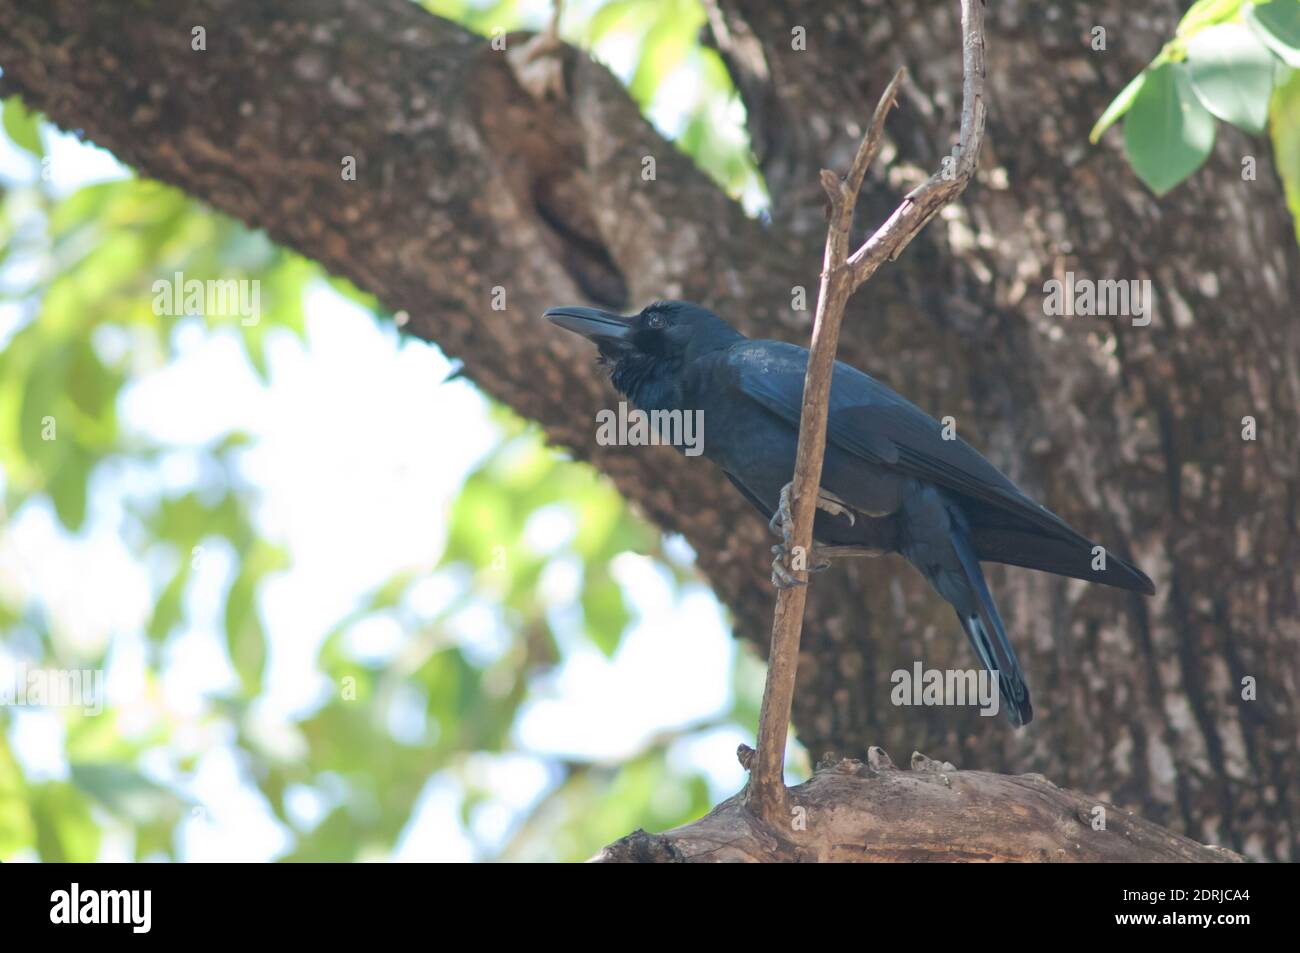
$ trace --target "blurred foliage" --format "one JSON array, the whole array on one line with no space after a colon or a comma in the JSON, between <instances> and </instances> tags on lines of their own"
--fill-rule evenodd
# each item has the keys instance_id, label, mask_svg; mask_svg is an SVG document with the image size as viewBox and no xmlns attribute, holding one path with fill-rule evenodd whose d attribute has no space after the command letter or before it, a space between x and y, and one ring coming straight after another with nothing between
<instances>
[{"instance_id":1,"label":"blurred foliage","mask_svg":"<svg viewBox=\"0 0 1300 953\"><path fill-rule=\"evenodd\" d=\"M518 721L568 659L588 649L613 658L637 617L611 567L621 553L642 553L663 567L679 595L694 584L691 570L599 475L546 449L536 432L503 410L495 412L499 444L467 477L449 513L445 548L438 566L414 566L376 588L328 632L316 657L317 701L305 713L272 717L262 711L277 633L267 631L263 600L267 583L294 570L287 551L258 515L259 489L243 462L253 437L233 431L184 450L197 476L188 486L157 478L179 449L141 436L120 419L123 398L134 382L176 362L179 331L200 322L210 335L237 327L247 363L269 385L267 342L305 339L304 291L322 281L393 326L371 297L168 187L130 177L56 193L46 150L56 133L13 98L0 115L8 143L30 155L35 175L0 180L0 663L64 670L110 667L117 635L102 645L60 620L65 609L33 581L11 528L29 512L50 511L68 544L77 545L106 520L132 560L149 570L151 608L138 635L145 648L139 701L93 713L74 706L55 707L61 750L46 753L64 769L28 771L16 742L23 710L0 704L0 859L91 860L101 856L181 859L188 831L228 806L200 803L185 792L214 752L232 753L243 786L280 825L285 860L350 860L390 856L430 792L451 792L472 857L577 860L636 827L667 828L703 814L718 794L674 748L708 732L755 721L762 666L739 655L735 709L654 738L617 765L530 752L517 740ZM717 56L697 43L704 15L698 0L615 0L569 4L561 32L613 66L650 117L735 195L761 189L736 119L737 99ZM211 554L227 554L233 567L221 593L219 645L236 677L229 688L177 709L163 688L170 659L195 650L197 568ZM178 275L261 281L261 321L246 325L225 315L155 313L155 283ZM432 0L425 6L483 33L539 28L521 4ZM358 635L378 621L397 625L403 636L399 650L377 658ZM522 800L498 774L513 763L541 774L537 792ZM539 547L530 525L545 514L569 521L572 535ZM567 566L578 574L572 597L556 597L544 580ZM419 591L433 577L450 593L432 614L421 606ZM67 570L71 602L91 600L91 589ZM485 611L498 639L467 636Z\"/></svg>"}]
</instances>

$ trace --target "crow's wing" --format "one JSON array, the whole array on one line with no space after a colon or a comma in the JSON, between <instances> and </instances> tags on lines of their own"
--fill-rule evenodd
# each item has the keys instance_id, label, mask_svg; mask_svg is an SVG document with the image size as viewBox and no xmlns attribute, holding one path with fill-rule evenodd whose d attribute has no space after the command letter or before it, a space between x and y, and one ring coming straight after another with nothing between
<instances>
[{"instance_id":1,"label":"crow's wing","mask_svg":"<svg viewBox=\"0 0 1300 953\"><path fill-rule=\"evenodd\" d=\"M942 425L906 399L863 372L836 361L829 406L828 441L876 465L948 488L994 509L990 536L1001 536L1004 529L1019 528L1066 543L1090 552L1093 544L1049 510L1026 495L980 453L960 438L944 439ZM808 352L805 348L781 342L754 340L733 347L727 361L735 386L746 396L798 428ZM1108 553L1116 571L1083 575L1073 571L1066 574L1150 592L1155 588L1141 572ZM1010 552L985 555L979 556L1024 565ZM973 524L982 522L980 513L970 513ZM1061 568L1042 566L1049 571L1062 572Z\"/></svg>"},{"instance_id":2,"label":"crow's wing","mask_svg":"<svg viewBox=\"0 0 1300 953\"><path fill-rule=\"evenodd\" d=\"M1023 494L1007 477L961 438L943 439L943 425L884 385L851 366L836 361L829 406L828 441L873 463L936 483L1016 513L1047 529L1069 529L1068 525ZM736 374L735 383L744 395L798 427L808 351L784 342L750 341L732 348L727 363Z\"/></svg>"}]
</instances>

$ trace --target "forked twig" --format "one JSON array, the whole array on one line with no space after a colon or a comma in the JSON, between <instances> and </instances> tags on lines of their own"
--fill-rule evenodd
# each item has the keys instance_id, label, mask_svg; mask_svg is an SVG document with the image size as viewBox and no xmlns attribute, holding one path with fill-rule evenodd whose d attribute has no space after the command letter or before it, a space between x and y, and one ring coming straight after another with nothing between
<instances>
[{"instance_id":1,"label":"forked twig","mask_svg":"<svg viewBox=\"0 0 1300 953\"><path fill-rule=\"evenodd\" d=\"M985 124L983 0L961 0L963 49L963 99L958 144L941 169L906 196L894 213L850 256L849 235L861 183L880 148L885 118L893 105L906 70L899 69L884 92L847 175L842 179L830 170L821 171L821 182L832 204L802 403L792 502L792 554L811 553L813 520L825 449L829 394L840 328L848 300L886 260L894 260L927 222L963 191L975 171ZM751 776L747 790L747 804L772 824L787 817L787 795L783 777L785 746L793 698L807 587L801 585L779 590L774 614L768 669L760 717L758 747L750 761ZM792 560L789 569L796 579L807 582L807 571Z\"/></svg>"}]
</instances>

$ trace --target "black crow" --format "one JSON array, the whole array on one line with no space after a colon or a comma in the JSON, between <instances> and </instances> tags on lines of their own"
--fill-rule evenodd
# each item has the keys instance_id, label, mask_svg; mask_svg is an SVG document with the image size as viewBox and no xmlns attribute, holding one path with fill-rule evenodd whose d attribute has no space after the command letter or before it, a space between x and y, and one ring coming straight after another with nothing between
<instances>
[{"instance_id":1,"label":"black crow","mask_svg":"<svg viewBox=\"0 0 1300 953\"><path fill-rule=\"evenodd\" d=\"M1006 563L1150 594L1154 584L1139 569L1094 544L1020 490L977 451L894 391L853 367L837 362L833 373L826 450L814 527L815 546L809 568L824 569L830 556L898 553L908 560L953 607L983 666L998 675L1002 706L1017 727L1032 719L1028 688L981 571L980 560ZM545 312L551 322L593 340L615 388L641 410L702 414L704 455L716 463L745 497L777 528L788 515L808 350L792 344L747 338L709 310L688 302L662 300L629 317L584 307L556 307ZM778 586L794 582L781 564L780 546L773 577Z\"/></svg>"}]
</instances>

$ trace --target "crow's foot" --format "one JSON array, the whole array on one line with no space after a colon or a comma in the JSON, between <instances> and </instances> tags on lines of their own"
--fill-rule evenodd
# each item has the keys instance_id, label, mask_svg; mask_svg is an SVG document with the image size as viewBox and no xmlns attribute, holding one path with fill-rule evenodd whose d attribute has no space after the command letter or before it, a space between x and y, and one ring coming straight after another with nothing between
<instances>
[{"instance_id":1,"label":"crow's foot","mask_svg":"<svg viewBox=\"0 0 1300 953\"><path fill-rule=\"evenodd\" d=\"M772 547L774 555L772 563L772 583L778 590L782 590L807 585L806 581L796 578L791 571L786 568L787 556L787 547L779 544Z\"/></svg>"},{"instance_id":2,"label":"crow's foot","mask_svg":"<svg viewBox=\"0 0 1300 953\"><path fill-rule=\"evenodd\" d=\"M768 525L773 533L781 536L783 543L773 546L772 580L777 589L785 589L807 584L797 578L788 567L789 558L795 547L793 543L792 483L788 483L781 490L779 504ZM859 546L813 545L805 570L810 573L820 572L830 567L832 559L855 557L875 557L881 555L882 550ZM823 490L818 495L817 507L835 516L847 516L851 526L855 521L855 515L840 499L827 491Z\"/></svg>"},{"instance_id":3,"label":"crow's foot","mask_svg":"<svg viewBox=\"0 0 1300 953\"><path fill-rule=\"evenodd\" d=\"M781 536L784 544L788 547L791 543L792 537L793 517L791 499L793 482L786 484L780 492L778 507L769 521L769 529L775 535Z\"/></svg>"},{"instance_id":4,"label":"crow's foot","mask_svg":"<svg viewBox=\"0 0 1300 953\"><path fill-rule=\"evenodd\" d=\"M793 524L792 501L793 482L782 487L778 508L769 521L769 529L773 534L782 536L785 545L789 546ZM850 526L855 525L856 517L852 509L840 498L826 489L820 488L815 506L833 516L841 516L846 518Z\"/></svg>"},{"instance_id":5,"label":"crow's foot","mask_svg":"<svg viewBox=\"0 0 1300 953\"><path fill-rule=\"evenodd\" d=\"M788 482L781 490L778 507L768 525L772 532L781 536L782 543L771 547L774 557L772 563L772 583L779 590L805 585L807 581L798 579L787 566L793 547L793 519L791 499L793 484Z\"/></svg>"},{"instance_id":6,"label":"crow's foot","mask_svg":"<svg viewBox=\"0 0 1300 953\"><path fill-rule=\"evenodd\" d=\"M805 585L806 581L797 578L787 566L795 547L793 541L793 520L791 501L793 483L788 483L781 490L778 508L769 523L770 529L782 537L782 543L772 547L774 558L772 564L772 580L775 587L780 590ZM801 568L810 573L819 572L830 567L829 561L815 557L810 563ZM822 507L822 500L819 496L818 507ZM817 548L813 546L813 553L817 554Z\"/></svg>"}]
</instances>

